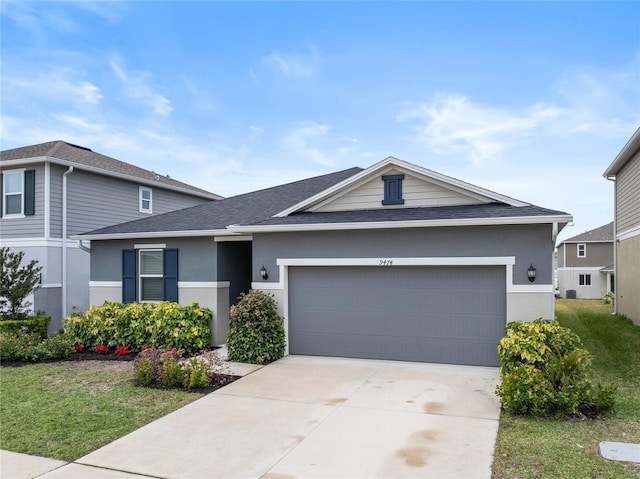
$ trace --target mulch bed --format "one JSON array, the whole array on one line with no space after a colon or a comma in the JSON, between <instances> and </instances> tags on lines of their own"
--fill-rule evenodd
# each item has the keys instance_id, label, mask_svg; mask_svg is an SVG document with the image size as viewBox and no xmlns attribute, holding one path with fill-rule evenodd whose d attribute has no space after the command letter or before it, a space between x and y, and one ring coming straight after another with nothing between
<instances>
[{"instance_id":1,"label":"mulch bed","mask_svg":"<svg viewBox=\"0 0 640 479\"><path fill-rule=\"evenodd\" d=\"M47 363L71 361L91 361L110 362L114 361L123 362L132 362L137 357L137 353L131 353L124 355L116 355L111 351L108 353L99 353L92 351L73 352L68 358L62 359L56 359L31 362L24 361L20 362L8 362L4 361L0 363L0 367L21 367L42 362ZM241 378L237 376L222 374L213 374L211 384L205 388L183 389L187 392L202 394L208 394ZM148 387L155 389L167 390L174 389L181 389L183 388L170 388L160 384L154 384Z\"/></svg>"}]
</instances>

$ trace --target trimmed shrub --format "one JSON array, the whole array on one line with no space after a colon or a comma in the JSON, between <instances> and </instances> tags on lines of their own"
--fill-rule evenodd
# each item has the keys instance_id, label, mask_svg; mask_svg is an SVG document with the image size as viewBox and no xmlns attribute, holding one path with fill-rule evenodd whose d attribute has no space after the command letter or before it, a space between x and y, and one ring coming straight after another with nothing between
<instances>
[{"instance_id":1,"label":"trimmed shrub","mask_svg":"<svg viewBox=\"0 0 640 479\"><path fill-rule=\"evenodd\" d=\"M273 296L258 290L252 290L242 296L239 303L231 307L230 316L230 330L226 340L229 360L237 362L263 364L277 360L284 355L285 347L285 336L283 320L277 313L276 303Z\"/></svg>"},{"instance_id":2,"label":"trimmed shrub","mask_svg":"<svg viewBox=\"0 0 640 479\"><path fill-rule=\"evenodd\" d=\"M8 320L0 321L0 334L9 334L13 335L26 334L30 335L33 334L38 336L43 340L48 337L48 328L51 318L47 315L36 315L34 316L27 316L26 319Z\"/></svg>"},{"instance_id":3,"label":"trimmed shrub","mask_svg":"<svg viewBox=\"0 0 640 479\"><path fill-rule=\"evenodd\" d=\"M106 302L101 306L94 306L84 313L73 313L63 320L64 330L76 343L88 348L93 348L100 343L113 348L125 345L132 351L141 351L147 344L159 348L175 348L188 353L193 353L209 346L211 342L211 333L209 325L212 315L211 311L194 303L181 308L177 303L163 302L157 304L141 303L130 303L126 304Z\"/></svg>"},{"instance_id":4,"label":"trimmed shrub","mask_svg":"<svg viewBox=\"0 0 640 479\"><path fill-rule=\"evenodd\" d=\"M173 348L165 351L161 354L161 361L162 365L160 373L160 379L163 385L170 387L175 387L181 385L183 382L183 370L182 366L179 362L179 352Z\"/></svg>"},{"instance_id":5,"label":"trimmed shrub","mask_svg":"<svg viewBox=\"0 0 640 479\"><path fill-rule=\"evenodd\" d=\"M75 352L72 340L63 334L54 335L44 340L42 340L39 334L24 334L0 334L0 361L13 362L33 362L45 360L59 359L63 359L68 357Z\"/></svg>"},{"instance_id":6,"label":"trimmed shrub","mask_svg":"<svg viewBox=\"0 0 640 479\"><path fill-rule=\"evenodd\" d=\"M182 384L187 389L202 388L206 387L211 383L211 379L208 374L208 366L206 362L199 358L191 357L186 363L182 363L182 369L183 379Z\"/></svg>"},{"instance_id":7,"label":"trimmed shrub","mask_svg":"<svg viewBox=\"0 0 640 479\"><path fill-rule=\"evenodd\" d=\"M591 357L578 336L570 330L561 326L555 321L545 321L540 319L532 322L512 322L507 324L507 332L498 345L501 384L495 389L504 410L517 415L540 416L588 414L608 412L613 406L615 393L613 388L600 388L595 391L591 380L592 374Z\"/></svg>"},{"instance_id":8,"label":"trimmed shrub","mask_svg":"<svg viewBox=\"0 0 640 479\"><path fill-rule=\"evenodd\" d=\"M185 361L181 359L180 352L174 348L166 349L156 349L148 346L142 350L134 362L134 378L139 385L146 386L160 385L172 388L182 386L187 389L194 389L206 387L212 382L207 362L200 358L193 357Z\"/></svg>"}]
</instances>

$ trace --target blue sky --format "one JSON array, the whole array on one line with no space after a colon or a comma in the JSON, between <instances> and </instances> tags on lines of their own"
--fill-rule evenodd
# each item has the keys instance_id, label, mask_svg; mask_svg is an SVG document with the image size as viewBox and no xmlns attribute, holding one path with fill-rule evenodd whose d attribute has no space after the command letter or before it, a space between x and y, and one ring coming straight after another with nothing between
<instances>
[{"instance_id":1,"label":"blue sky","mask_svg":"<svg viewBox=\"0 0 640 479\"><path fill-rule=\"evenodd\" d=\"M613 220L613 186L601 175L640 124L640 2L47 2L1 1L1 149L62 139L227 196L355 166L367 167L390 155L521 200L573 214L575 224L560 235L564 239Z\"/></svg>"}]
</instances>

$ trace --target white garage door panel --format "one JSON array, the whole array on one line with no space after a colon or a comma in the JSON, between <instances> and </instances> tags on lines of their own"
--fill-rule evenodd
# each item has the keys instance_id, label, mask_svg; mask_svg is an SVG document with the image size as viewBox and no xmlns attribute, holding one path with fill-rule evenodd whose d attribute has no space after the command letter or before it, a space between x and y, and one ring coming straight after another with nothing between
<instances>
[{"instance_id":1,"label":"white garage door panel","mask_svg":"<svg viewBox=\"0 0 640 479\"><path fill-rule=\"evenodd\" d=\"M504 333L506 310L504 266L474 266L470 267L291 267L289 271L289 341L291 354L303 354L422 361L464 364L497 365L496 343Z\"/></svg>"}]
</instances>

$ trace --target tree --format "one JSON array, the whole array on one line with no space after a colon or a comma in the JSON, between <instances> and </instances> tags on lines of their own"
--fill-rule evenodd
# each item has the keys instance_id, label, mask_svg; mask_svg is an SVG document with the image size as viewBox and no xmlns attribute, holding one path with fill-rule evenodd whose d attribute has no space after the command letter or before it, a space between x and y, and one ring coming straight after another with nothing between
<instances>
[{"instance_id":1,"label":"tree","mask_svg":"<svg viewBox=\"0 0 640 479\"><path fill-rule=\"evenodd\" d=\"M24 252L15 253L5 246L0 249L0 258L2 270L0 277L0 319L20 319L26 316L25 310L32 304L26 301L26 297L39 288L38 284L40 280L40 273L43 268L37 265L39 261L33 260L21 267Z\"/></svg>"}]
</instances>

